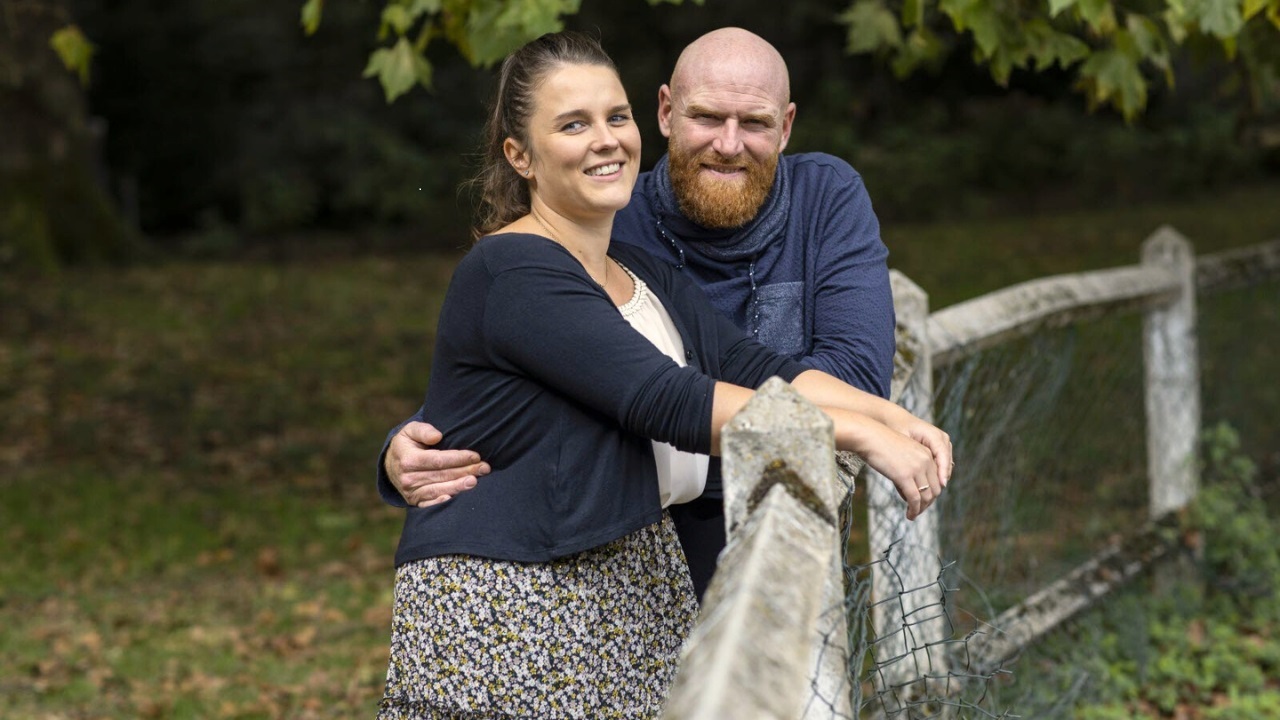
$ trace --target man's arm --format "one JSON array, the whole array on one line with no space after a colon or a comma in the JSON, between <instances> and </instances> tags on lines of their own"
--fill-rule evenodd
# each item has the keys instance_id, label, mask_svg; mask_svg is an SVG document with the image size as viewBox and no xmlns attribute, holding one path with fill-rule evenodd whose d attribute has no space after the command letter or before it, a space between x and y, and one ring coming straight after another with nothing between
<instances>
[{"instance_id":1,"label":"man's arm","mask_svg":"<svg viewBox=\"0 0 1280 720\"><path fill-rule=\"evenodd\" d=\"M818 249L814 287L808 289L814 299L814 331L812 352L800 361L868 392L887 398L892 376L895 347L895 318L887 264L888 251L881 239L879 224L860 176L843 162L831 157L830 180L820 195L823 217L813 241Z\"/></svg>"},{"instance_id":2,"label":"man's arm","mask_svg":"<svg viewBox=\"0 0 1280 720\"><path fill-rule=\"evenodd\" d=\"M433 426L423 420L423 410L421 407L414 417L390 431L379 458L377 472L378 491L385 502L398 507L413 505L422 507L447 501L452 497L476 486L478 478L490 473L490 467L475 452L468 450L438 450L431 448L442 440L442 434Z\"/></svg>"}]
</instances>

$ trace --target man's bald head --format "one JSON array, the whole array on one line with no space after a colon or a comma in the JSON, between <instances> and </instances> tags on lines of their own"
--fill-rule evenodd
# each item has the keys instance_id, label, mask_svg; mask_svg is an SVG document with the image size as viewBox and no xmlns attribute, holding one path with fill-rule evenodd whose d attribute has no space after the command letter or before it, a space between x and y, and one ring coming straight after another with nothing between
<instances>
[{"instance_id":1,"label":"man's bald head","mask_svg":"<svg viewBox=\"0 0 1280 720\"><path fill-rule=\"evenodd\" d=\"M676 94L710 84L715 85L752 87L767 91L779 105L785 107L790 101L789 75L786 64L779 52L769 43L757 35L741 28L729 27L709 32L688 45L678 59L670 81L672 92Z\"/></svg>"},{"instance_id":2,"label":"man's bald head","mask_svg":"<svg viewBox=\"0 0 1280 720\"><path fill-rule=\"evenodd\" d=\"M740 28L724 28L704 35L688 46L677 61L670 83L659 88L658 129L668 138L669 170L672 188L686 217L707 228L740 228L755 218L771 191L780 155L787 145L796 111L791 99L786 63L774 47L758 36Z\"/></svg>"}]
</instances>

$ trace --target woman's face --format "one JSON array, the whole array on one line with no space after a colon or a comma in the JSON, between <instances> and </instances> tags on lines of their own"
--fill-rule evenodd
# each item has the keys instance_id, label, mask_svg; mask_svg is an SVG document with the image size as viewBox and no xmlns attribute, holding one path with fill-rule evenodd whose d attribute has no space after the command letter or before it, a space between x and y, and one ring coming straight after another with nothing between
<instances>
[{"instance_id":1,"label":"woman's face","mask_svg":"<svg viewBox=\"0 0 1280 720\"><path fill-rule=\"evenodd\" d=\"M528 131L529 145L523 157L532 173L528 176L532 195L557 213L566 217L586 219L615 212L627 205L638 174L641 142L626 94L616 73L607 67L592 65L564 65L550 72L536 90Z\"/></svg>"}]
</instances>

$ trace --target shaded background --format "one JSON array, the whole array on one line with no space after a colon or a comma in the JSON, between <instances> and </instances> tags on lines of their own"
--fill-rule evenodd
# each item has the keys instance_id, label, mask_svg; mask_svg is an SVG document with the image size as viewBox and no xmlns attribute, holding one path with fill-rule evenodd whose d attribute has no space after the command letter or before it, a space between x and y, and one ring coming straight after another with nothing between
<instances>
[{"instance_id":1,"label":"shaded background","mask_svg":"<svg viewBox=\"0 0 1280 720\"><path fill-rule=\"evenodd\" d=\"M471 67L443 42L433 45L434 92L414 91L389 106L377 82L359 77L377 40L378 2L329 2L318 34L306 38L298 25L299 3L218 0L0 1L0 544L0 716L20 718L343 718L372 716L386 670L394 549L402 514L379 503L372 466L386 429L418 407L428 374L436 315L453 264L468 244L469 198L456 189L469 172L493 72ZM1250 104L1237 71L1215 51L1190 45L1176 58L1177 94L1153 82L1149 108L1130 126L1110 110L1090 114L1064 72L1015 73L1007 89L994 84L963 43L935 70L900 82L871 58L844 55L843 1L708 0L707 6L652 7L641 0L590 0L566 25L598 33L622 70L645 140L646 167L664 150L654 119L656 91L684 44L715 26L741 25L771 40L789 61L799 114L790 151L823 150L846 158L864 174L895 266L925 288L935 309L1029 278L1137 262L1139 243L1160 224L1172 224L1204 252L1280 238L1280 160L1275 96ZM1280 677L1279 529L1259 512L1280 515L1274 346L1280 336L1280 292L1274 284L1202 308L1206 427L1223 419L1239 428L1243 451L1260 469L1247 485L1253 516L1224 511L1234 535L1213 547L1262 569L1254 586L1217 582L1233 598L1256 598L1269 616L1190 604L1119 619L1121 634L1067 643L1095 653L1090 666L1058 656L1020 666L987 708L1046 718L1026 697L1068 708L1081 696L1117 704L1109 718L1164 712L1244 688L1261 710L1224 706L1223 717L1265 717L1280 704L1273 680L1242 686L1225 676L1226 654L1247 677ZM1140 445L1141 404L1111 390L1139 369L1131 334L1087 343L1070 371L1083 379L1070 391L1021 418L1034 445L1066 437L1074 454L1055 476L1018 484L1037 513L1061 509L1053 493L1079 477L1103 478L1094 465ZM962 569L1001 602L1021 586L995 587L1064 535L1028 511L1015 550L976 539L999 563L966 557ZM49 34L72 19L98 47L86 91L48 48ZM1037 387L1064 386L1066 350L1018 353L1018 370L1059 371ZM992 362L991 398L974 410L1009 416L1012 373ZM1137 508L1115 500L1128 485L1108 479L1084 484L1116 513ZM1085 541L1112 533L1084 501ZM1214 671L1196 663L1205 643L1185 627L1212 636ZM960 484L955 508L994 506ZM1166 663L1164 632L1184 638Z\"/></svg>"},{"instance_id":2,"label":"shaded background","mask_svg":"<svg viewBox=\"0 0 1280 720\"><path fill-rule=\"evenodd\" d=\"M456 188L468 176L493 72L470 67L443 39L430 45L435 91L417 89L389 106L376 83L359 77L376 40L379 6L369 3L330 3L317 35L303 37L295 3L212 0L8 3L20 11L26 42L39 46L61 18L74 18L98 47L87 97L81 102L71 79L43 48L48 65L5 98L7 121L24 105L18 125L59 121L87 141L93 182L104 188L131 230L160 252L226 256L247 250L318 249L454 249L465 245L470 203ZM711 28L735 23L773 41L789 62L799 117L790 151L823 150L845 158L864 174L880 217L887 222L982 217L1170 199L1280 174L1280 117L1275 99L1251 104L1241 78L1216 49L1187 43L1175 59L1177 94L1154 81L1147 112L1129 127L1111 110L1089 113L1066 71L1015 72L1007 88L996 85L985 68L975 66L964 37L939 66L900 82L872 57L845 55L846 28L835 21L844 0L715 2L656 7L637 1L587 3L566 25L598 34L618 63L638 113L649 167L664 149L653 118L656 92L684 44ZM95 244L80 240L58 250L63 260L135 256L137 248L115 252L102 248L125 243L104 229ZM32 100L56 84L59 96ZM28 49L19 65L40 53Z\"/></svg>"}]
</instances>

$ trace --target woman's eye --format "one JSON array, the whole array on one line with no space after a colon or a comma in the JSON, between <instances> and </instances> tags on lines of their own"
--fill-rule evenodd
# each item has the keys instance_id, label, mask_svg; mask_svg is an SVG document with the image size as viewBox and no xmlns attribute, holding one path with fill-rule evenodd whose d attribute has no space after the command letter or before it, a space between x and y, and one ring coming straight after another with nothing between
<instances>
[{"instance_id":1,"label":"woman's eye","mask_svg":"<svg viewBox=\"0 0 1280 720\"><path fill-rule=\"evenodd\" d=\"M581 121L572 121L562 126L561 131L566 132L575 132L585 127L585 123Z\"/></svg>"}]
</instances>

